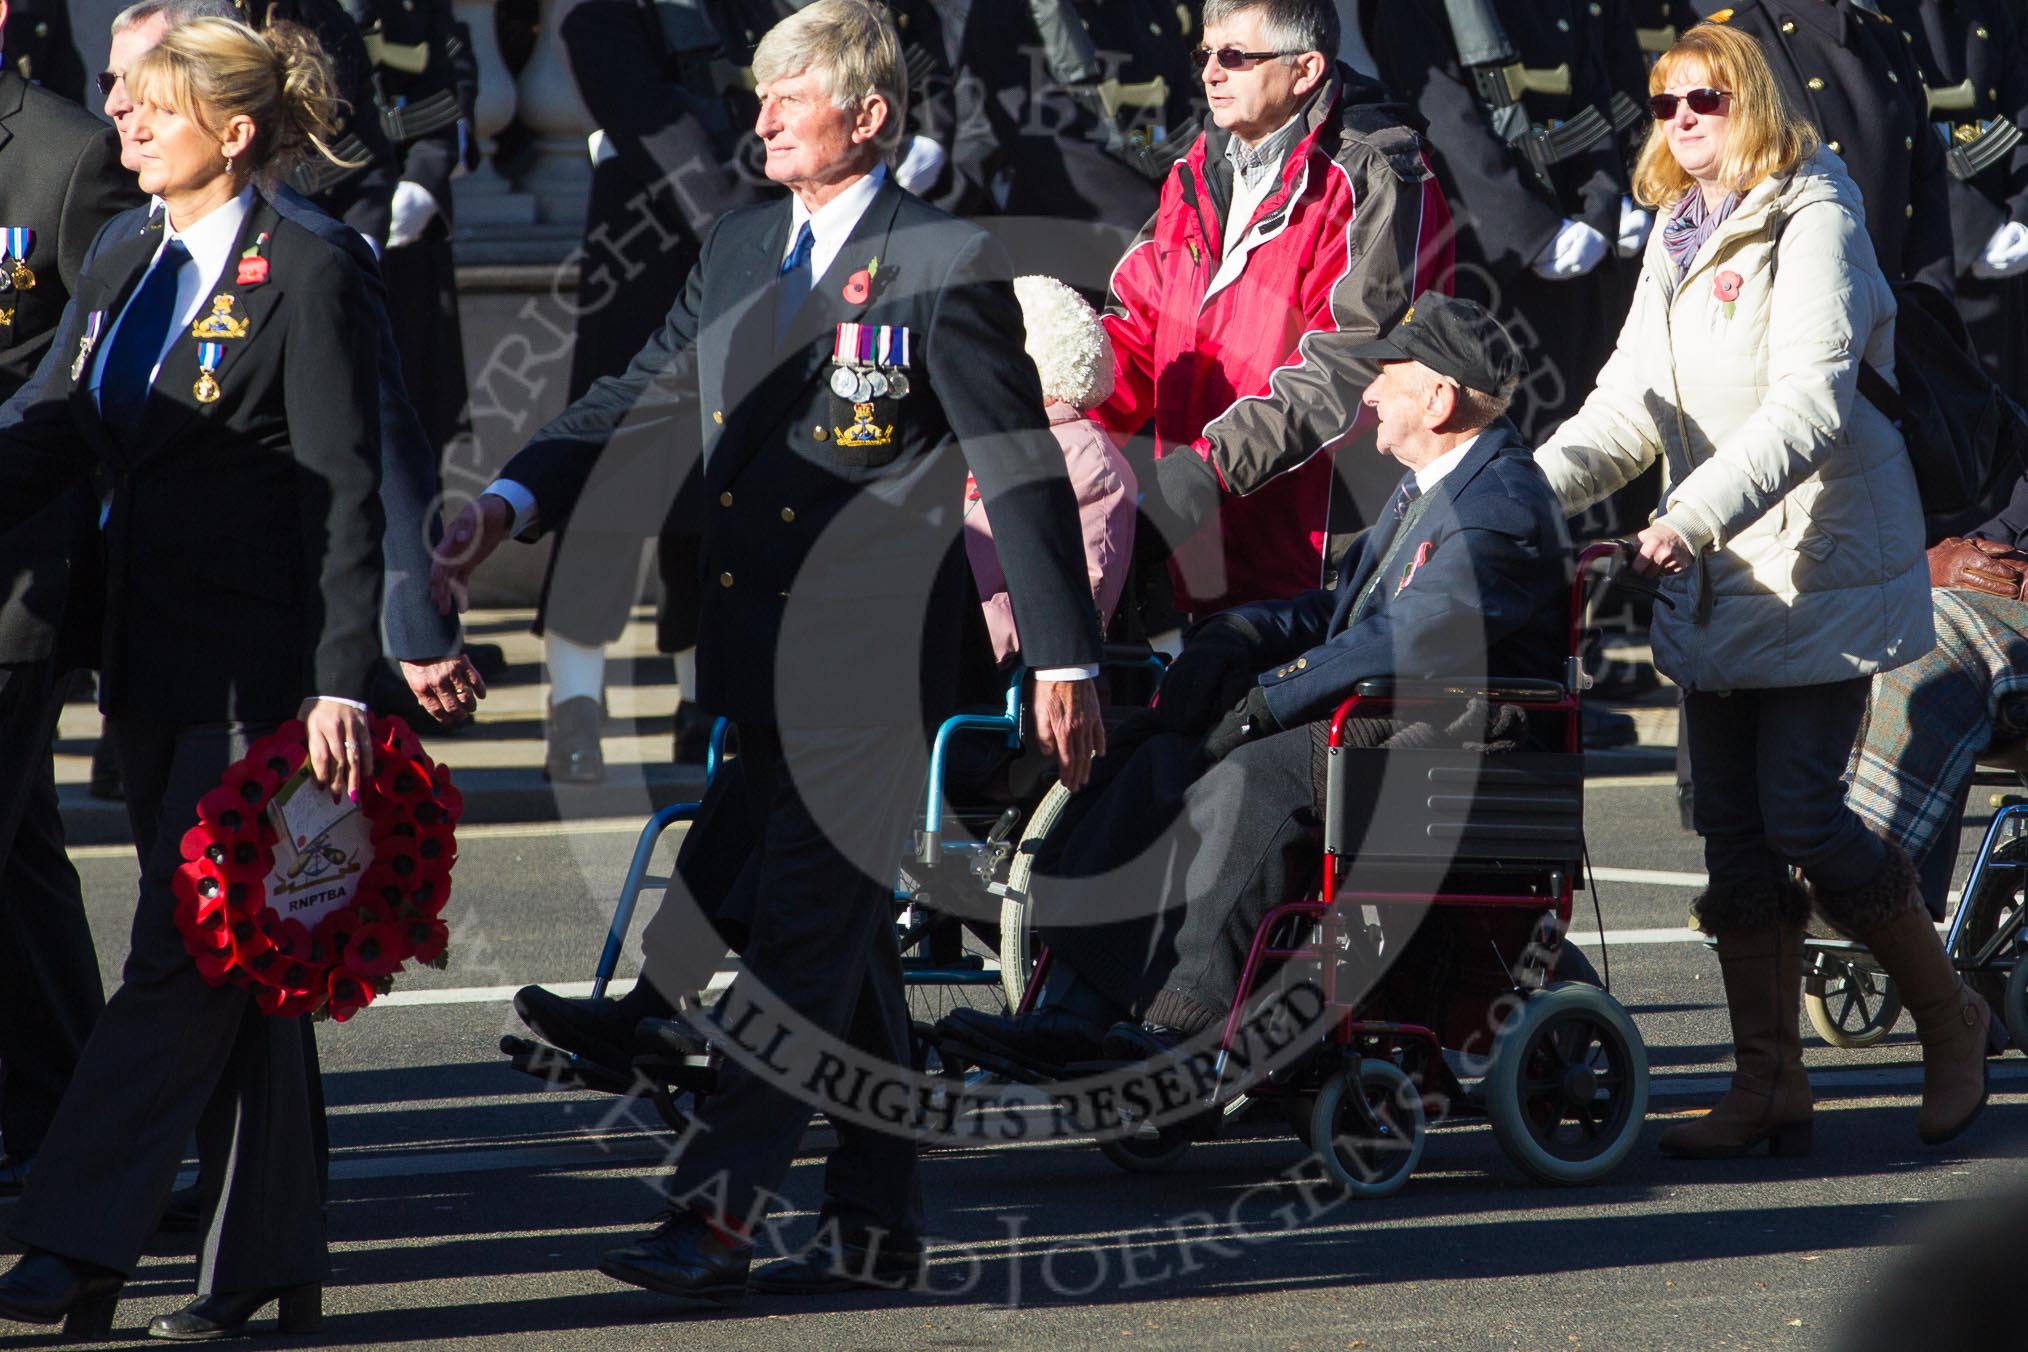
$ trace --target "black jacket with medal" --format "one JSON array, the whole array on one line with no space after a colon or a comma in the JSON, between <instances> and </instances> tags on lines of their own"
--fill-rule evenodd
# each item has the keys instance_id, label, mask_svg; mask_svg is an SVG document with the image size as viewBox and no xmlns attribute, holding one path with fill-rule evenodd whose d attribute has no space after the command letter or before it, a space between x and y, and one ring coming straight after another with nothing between
<instances>
[{"instance_id":1,"label":"black jacket with medal","mask_svg":"<svg viewBox=\"0 0 2028 1352\"><path fill-rule=\"evenodd\" d=\"M1004 253L990 235L904 192L887 180L777 342L775 308L792 211L786 201L732 211L718 221L664 326L620 376L604 379L540 431L502 473L534 493L541 530L656 472L670 495L701 458L705 489L698 704L710 712L749 722L822 726L904 725L919 707L936 716L955 700L967 606L977 611L960 537L966 470L973 472L991 514L1030 667L1096 663L1101 646L1079 539L1076 502L1045 415ZM830 388L838 324L850 322L908 331L907 394L850 401Z\"/></svg>"},{"instance_id":2,"label":"black jacket with medal","mask_svg":"<svg viewBox=\"0 0 2028 1352\"><path fill-rule=\"evenodd\" d=\"M34 235L27 262L35 282L30 289L0 288L0 399L10 398L32 375L52 341L93 239L111 217L141 199L131 174L120 167L118 143L111 129L83 110L9 71L0 69L0 227L28 228ZM34 521L0 534L0 665L58 657L67 664L84 660L91 645L88 637L65 624L68 555L87 555L95 542L89 494L81 493L46 508ZM18 10L10 10L9 33L24 22Z\"/></svg>"},{"instance_id":3,"label":"black jacket with medal","mask_svg":"<svg viewBox=\"0 0 2028 1352\"><path fill-rule=\"evenodd\" d=\"M245 337L223 340L212 402L200 400L200 343L188 326L177 335L155 378L136 436L124 440L103 420L91 380L106 343L86 353L88 333L103 341L151 265L162 240L159 224L127 238L99 240L58 344L69 357L15 427L0 432L0 531L98 470L112 486L104 532L108 591L103 634L101 705L109 714L168 723L285 720L312 694L364 699L369 669L377 659L382 524L375 337L360 275L336 247L284 218L258 193L229 258L257 249L268 261L265 279L243 285L231 260L200 313L200 321L230 295L229 314L245 323Z\"/></svg>"}]
</instances>

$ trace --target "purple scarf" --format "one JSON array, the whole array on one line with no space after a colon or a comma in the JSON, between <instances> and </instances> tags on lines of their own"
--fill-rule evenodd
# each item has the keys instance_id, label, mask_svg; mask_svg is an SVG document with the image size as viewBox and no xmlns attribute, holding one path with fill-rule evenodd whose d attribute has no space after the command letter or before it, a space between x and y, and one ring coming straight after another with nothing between
<instances>
[{"instance_id":1,"label":"purple scarf","mask_svg":"<svg viewBox=\"0 0 2028 1352\"><path fill-rule=\"evenodd\" d=\"M1693 187L1676 206L1663 226L1663 240L1666 251L1675 268L1675 282L1681 283L1698 250L1739 205L1739 193L1730 193L1715 210L1707 210L1701 191Z\"/></svg>"}]
</instances>

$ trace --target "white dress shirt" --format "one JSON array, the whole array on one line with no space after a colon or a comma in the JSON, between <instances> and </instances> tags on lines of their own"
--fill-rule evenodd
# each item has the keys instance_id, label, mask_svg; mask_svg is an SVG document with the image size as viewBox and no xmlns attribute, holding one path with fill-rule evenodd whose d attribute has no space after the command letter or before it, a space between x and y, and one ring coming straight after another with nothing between
<instances>
[{"instance_id":1,"label":"white dress shirt","mask_svg":"<svg viewBox=\"0 0 2028 1352\"><path fill-rule=\"evenodd\" d=\"M1414 472L1418 494L1425 494L1432 490L1439 482L1461 462L1475 444L1481 434L1476 432L1472 437Z\"/></svg>"},{"instance_id":2,"label":"white dress shirt","mask_svg":"<svg viewBox=\"0 0 2028 1352\"><path fill-rule=\"evenodd\" d=\"M151 270L170 239L180 239L191 255L192 263L181 271L176 297L177 323L172 327L150 373L150 386L159 373L162 359L204 311L218 287L253 202L253 189L249 187L184 230L173 230L165 213L163 220L163 240L149 264ZM99 392L105 355L112 350L133 295L95 347L89 386L96 400Z\"/></svg>"}]
</instances>

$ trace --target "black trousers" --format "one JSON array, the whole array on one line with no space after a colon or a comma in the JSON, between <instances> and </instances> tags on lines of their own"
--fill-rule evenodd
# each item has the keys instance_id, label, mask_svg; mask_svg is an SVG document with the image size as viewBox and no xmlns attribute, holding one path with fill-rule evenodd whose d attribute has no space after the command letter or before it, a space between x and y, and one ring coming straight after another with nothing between
<instances>
[{"instance_id":1,"label":"black trousers","mask_svg":"<svg viewBox=\"0 0 2028 1352\"><path fill-rule=\"evenodd\" d=\"M785 737L773 728L741 725L738 773L719 775L679 857L679 871L700 892L695 906L672 894L644 933L645 974L672 999L699 987L725 951L725 926L737 923L744 969L717 1007L720 1028L782 1070L756 1069L729 1059L717 1090L704 1097L668 1189L672 1199L754 1221L787 1174L814 1106L803 1092L827 1051L865 1067L911 1066L911 1041L893 922L893 887L921 775L921 738L895 729L829 729ZM848 1239L883 1231L890 1241L921 1236L923 1212L910 1136L842 1114L830 1115L840 1143L827 1164L823 1213Z\"/></svg>"},{"instance_id":2,"label":"black trousers","mask_svg":"<svg viewBox=\"0 0 2028 1352\"><path fill-rule=\"evenodd\" d=\"M1127 1014L1192 1032L1226 1017L1255 932L1268 909L1314 892L1321 864L1321 829L1313 768L1314 734L1307 726L1251 742L1207 769L1197 736L1160 733L1113 762L1103 778L1072 802L1073 814L1040 864L1047 880L1035 888L1040 936L1054 955Z\"/></svg>"},{"instance_id":3,"label":"black trousers","mask_svg":"<svg viewBox=\"0 0 2028 1352\"><path fill-rule=\"evenodd\" d=\"M103 989L77 873L68 859L53 775L51 743L60 707L58 670L51 660L0 666L0 1063L6 1077L0 1091L0 1147L22 1159L37 1154L92 1028L104 1005Z\"/></svg>"},{"instance_id":4,"label":"black trousers","mask_svg":"<svg viewBox=\"0 0 2028 1352\"><path fill-rule=\"evenodd\" d=\"M123 981L94 1030L10 1226L11 1237L25 1245L131 1273L156 1225L193 1132L213 1209L198 1252L197 1291L244 1291L324 1281L328 1274L315 1143L317 1103L302 1021L266 1018L243 987L208 985L199 975L173 922L170 881L180 861L180 838L196 818L195 803L266 728L241 724L182 726L115 718L114 729L141 866L139 894Z\"/></svg>"}]
</instances>

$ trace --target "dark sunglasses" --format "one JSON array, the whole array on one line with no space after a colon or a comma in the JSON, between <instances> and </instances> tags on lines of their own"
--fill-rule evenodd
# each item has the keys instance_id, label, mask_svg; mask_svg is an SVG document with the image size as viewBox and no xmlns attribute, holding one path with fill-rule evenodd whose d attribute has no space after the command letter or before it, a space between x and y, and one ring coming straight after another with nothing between
<instances>
[{"instance_id":1,"label":"dark sunglasses","mask_svg":"<svg viewBox=\"0 0 2028 1352\"><path fill-rule=\"evenodd\" d=\"M110 97L114 88L124 76L107 71L103 71L94 76L94 81L102 97Z\"/></svg>"},{"instance_id":2,"label":"dark sunglasses","mask_svg":"<svg viewBox=\"0 0 2028 1352\"><path fill-rule=\"evenodd\" d=\"M1687 103L1693 113L1702 116L1717 114L1730 92L1706 87L1690 90L1680 97L1681 102ZM1651 95L1647 104L1655 120L1666 121L1673 119L1678 113L1679 96L1667 93Z\"/></svg>"},{"instance_id":3,"label":"dark sunglasses","mask_svg":"<svg viewBox=\"0 0 2028 1352\"><path fill-rule=\"evenodd\" d=\"M1194 48L1195 68L1201 70L1206 62L1215 57L1221 67L1228 70L1237 70L1252 62L1299 54L1292 52L1269 51L1265 52L1246 52L1229 46L1214 50L1204 46Z\"/></svg>"}]
</instances>

